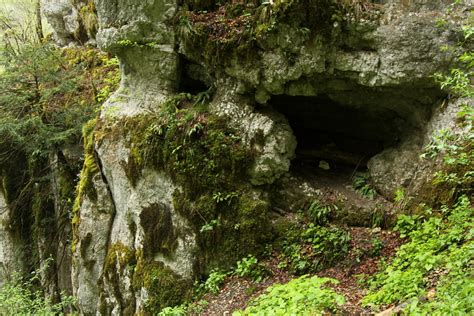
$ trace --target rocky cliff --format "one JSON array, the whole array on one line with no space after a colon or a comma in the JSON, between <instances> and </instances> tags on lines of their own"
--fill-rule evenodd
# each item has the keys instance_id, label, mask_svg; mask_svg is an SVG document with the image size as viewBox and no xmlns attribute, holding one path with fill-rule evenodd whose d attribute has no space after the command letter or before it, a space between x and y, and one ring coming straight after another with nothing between
<instances>
[{"instance_id":1,"label":"rocky cliff","mask_svg":"<svg viewBox=\"0 0 474 316\"><path fill-rule=\"evenodd\" d=\"M81 45L95 45L95 38L98 28L98 20L94 1L90 0L41 0L42 12L46 16L48 23L53 27L53 37L55 42L62 47L73 43Z\"/></svg>"},{"instance_id":2,"label":"rocky cliff","mask_svg":"<svg viewBox=\"0 0 474 316\"><path fill-rule=\"evenodd\" d=\"M99 117L84 127L84 161L72 211L71 240L72 254L66 249L56 286L73 292L81 314L115 314L154 313L169 305L177 304L189 296L193 281L215 268L225 268L249 253L257 254L280 233L276 226L279 217L319 195L318 179L312 183L309 165L322 166L337 175L367 169L372 184L384 199L392 201L397 190L403 190L413 203L433 196L432 178L436 169L435 163L420 159L420 155L440 128L450 128L462 133L456 124L456 114L461 103L448 95L433 78L434 73L448 71L457 52L443 48L456 45L460 36L456 23L466 17L469 3L448 11L449 1L436 0L336 1L323 0L269 1L260 5L253 1L181 1L159 0L138 1L96 0L48 3L44 10L56 32L56 39L63 45L73 40L96 39L98 47L119 57L122 78L120 86L103 107ZM15 247L20 246L8 232L8 199L0 193L2 216L0 261L7 270L17 258ZM349 225L369 225L376 205L354 207L346 204L352 216L340 215L340 221ZM63 174L58 163L56 196L60 196ZM449 194L429 200L435 204L450 199ZM441 27L435 21L451 21ZM385 210L388 216L396 211Z\"/></svg>"}]
</instances>

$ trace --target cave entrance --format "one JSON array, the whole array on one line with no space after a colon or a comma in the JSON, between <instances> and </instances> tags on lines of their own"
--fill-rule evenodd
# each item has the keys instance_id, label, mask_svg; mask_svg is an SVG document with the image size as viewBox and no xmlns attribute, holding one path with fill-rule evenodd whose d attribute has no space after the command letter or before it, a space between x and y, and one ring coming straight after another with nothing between
<instances>
[{"instance_id":1,"label":"cave entrance","mask_svg":"<svg viewBox=\"0 0 474 316\"><path fill-rule=\"evenodd\" d=\"M180 55L180 77L178 89L179 92L187 93L196 94L209 90L210 86L211 86L210 81L211 81L204 69L201 65L194 63L185 58L184 56Z\"/></svg>"},{"instance_id":2,"label":"cave entrance","mask_svg":"<svg viewBox=\"0 0 474 316\"><path fill-rule=\"evenodd\" d=\"M280 95L271 97L270 103L272 107L286 117L297 139L296 160L292 165L302 161L310 161L317 162L323 160L329 163L331 167L336 166L340 169L365 169L368 161L371 157L387 148L394 146L402 138L402 133L407 127L406 121L391 109L374 106L349 106L335 101L326 95L312 97Z\"/></svg>"}]
</instances>

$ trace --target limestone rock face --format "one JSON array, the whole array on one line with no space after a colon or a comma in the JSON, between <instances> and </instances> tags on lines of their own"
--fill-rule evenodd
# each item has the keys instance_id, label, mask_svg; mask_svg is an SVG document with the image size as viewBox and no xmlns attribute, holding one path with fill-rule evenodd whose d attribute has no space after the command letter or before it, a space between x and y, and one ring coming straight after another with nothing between
<instances>
[{"instance_id":1,"label":"limestone rock face","mask_svg":"<svg viewBox=\"0 0 474 316\"><path fill-rule=\"evenodd\" d=\"M109 245L115 245L120 244L134 252L153 257L153 261L159 262L179 276L189 279L193 278L193 260L196 244L194 233L186 219L176 212L173 205L173 193L178 189L167 175L151 170L143 170L144 175L134 186L127 176L124 169L116 167L126 164L130 156L128 150L121 141L105 141L96 149L101 160L103 176L107 179L115 209L115 215L108 232L110 236ZM105 275L103 280L104 290L103 296L108 306L116 306L112 310L113 314L127 313L134 310L126 309L135 306L136 311L143 310L148 293L144 291L133 291L133 273L126 273L120 276L119 280L107 277L112 271L104 271ZM174 249L168 253L160 248L160 237L174 243ZM117 291L121 292L121 297L117 295ZM108 257L111 256L109 247Z\"/></svg>"},{"instance_id":2,"label":"limestone rock face","mask_svg":"<svg viewBox=\"0 0 474 316\"><path fill-rule=\"evenodd\" d=\"M116 0L98 0L96 3L101 27L97 36L98 45L103 49L117 55L120 59L122 71L122 82L119 90L109 101L105 110L118 115L133 115L141 111L157 107L178 85L179 72L178 67L179 60L174 48L176 43L175 33L171 25L171 20L174 16L178 8L176 2L167 0L137 1L131 1L126 4Z\"/></svg>"},{"instance_id":3,"label":"limestone rock face","mask_svg":"<svg viewBox=\"0 0 474 316\"><path fill-rule=\"evenodd\" d=\"M228 85L223 85L224 89L220 90L211 105L211 110L221 116L227 117L234 126L241 131L244 141L256 151L257 155L254 164L249 172L251 177L250 182L255 185L270 184L288 171L290 166L290 162L294 157L294 153L296 146L296 140L288 123L284 116L276 112L267 109L263 111L255 111L252 105L245 98L235 93L235 88L233 89Z\"/></svg>"},{"instance_id":4,"label":"limestone rock face","mask_svg":"<svg viewBox=\"0 0 474 316\"><path fill-rule=\"evenodd\" d=\"M109 243L110 233L110 227L115 215L114 205L107 186L104 182L100 174L96 174L92 180L96 193L96 197L92 198L86 195L81 200L81 207L79 213L73 221L74 231L74 236L72 272L72 280L74 291L74 295L78 301L78 306L81 312L85 314L94 314L98 311L100 292L98 285L102 276Z\"/></svg>"},{"instance_id":5,"label":"limestone rock face","mask_svg":"<svg viewBox=\"0 0 474 316\"><path fill-rule=\"evenodd\" d=\"M437 109L423 131L409 138L396 147L388 149L371 158L368 164L371 175L375 185L380 192L389 199L393 199L397 190L403 190L414 202L418 201L433 202L437 198L441 199L435 191L433 184L433 178L436 172L439 171L443 163L441 159L428 159L423 157L427 150L426 148L434 141L441 141L443 132L449 132L449 135L467 135L470 131L470 126L461 127L458 123L458 114L462 109L462 105L472 106L472 100L460 99L449 103L444 106Z\"/></svg>"},{"instance_id":6,"label":"limestone rock face","mask_svg":"<svg viewBox=\"0 0 474 316\"><path fill-rule=\"evenodd\" d=\"M166 304L178 304L195 278L246 247L228 243L238 240L245 244L257 243L256 229L268 221L268 209L274 206L296 207L301 197L297 193L270 197L269 187L288 174L293 159L299 155L298 147L316 141L317 133L350 134L351 140L376 144L380 150L345 160L367 163L374 185L383 196L391 198L400 186L416 192L424 181L427 167L420 167L418 158L424 145L435 130L455 122L452 110L444 112L436 109L446 95L432 78L433 72L446 70L454 56L441 48L457 41L452 28L440 29L435 26L434 19L444 17L445 1L381 1L367 17L340 22L329 20L310 29L296 17L278 22L271 31L251 39L251 47L233 47L208 56L212 38L195 40L199 27L185 34L176 24L182 6L172 0L95 0L100 30L96 37L99 47L118 56L121 65L122 79L120 87L104 105L90 146L81 181L88 183L79 190L73 227L73 262L72 281L80 312L84 314L130 315L143 312L151 305L157 308L146 312L155 313ZM222 187L188 189L164 166L152 168L138 152L135 142L147 139L145 133L155 133L156 139L163 141L163 130L150 130L150 126L132 124L161 112L170 98L182 92L187 102L177 103L175 112L206 105L206 111L226 120L224 137L230 128L236 131L252 162L232 189L224 192ZM67 44L80 27L79 11L65 1L46 1L45 9L61 43ZM234 217L224 213L223 200L230 205L238 204L243 210ZM348 117L336 124L332 122L334 109L348 109ZM302 182L285 181L298 184L297 188L318 196L318 190ZM184 129L201 117L198 112L179 127ZM129 126L141 129L142 139L132 138ZM208 218L202 215L211 206L221 212ZM179 156L182 143L165 153ZM203 251L203 245L221 250L214 255ZM363 113L362 124L350 124L358 118L351 113ZM357 216L358 208L340 216L345 218ZM190 142L200 125L187 135ZM199 22L181 19L180 24L192 23ZM291 115L296 109L303 110L301 115ZM205 154L201 160L214 164ZM372 208L363 218L372 218ZM320 146L335 147L327 141ZM226 232L236 238L226 240ZM281 201L287 195L292 201ZM227 231L219 231L219 224Z\"/></svg>"},{"instance_id":7,"label":"limestone rock face","mask_svg":"<svg viewBox=\"0 0 474 316\"><path fill-rule=\"evenodd\" d=\"M61 46L67 46L68 44L75 43L81 45L88 43L94 45L95 43L95 37L97 30L97 17L93 1L79 0L80 1L66 0L42 0L42 6L43 12L53 29L54 40Z\"/></svg>"},{"instance_id":8,"label":"limestone rock face","mask_svg":"<svg viewBox=\"0 0 474 316\"><path fill-rule=\"evenodd\" d=\"M275 31L257 41L257 50L252 59L245 59L236 54L231 54L224 62L226 75L237 79L248 88L255 91L256 100L265 104L272 95L284 94L297 95L316 95L321 93L346 94L356 85L360 89L369 88L402 86L406 84L426 90L426 98L430 97L429 89L436 86L429 78L434 72L445 69L451 60L450 54L441 51L441 46L451 42L453 33L449 30L438 29L433 22L433 16L442 17L443 13L441 3L432 10L427 9L411 12L412 7L399 7L387 4L383 9L384 14L378 20L368 20L346 24L343 29L340 23L335 23L329 29L319 32L308 32L287 24L280 24ZM422 98L421 94L413 97ZM183 51L187 53L186 46Z\"/></svg>"},{"instance_id":9,"label":"limestone rock face","mask_svg":"<svg viewBox=\"0 0 474 316\"><path fill-rule=\"evenodd\" d=\"M65 46L71 42L72 42L74 35L79 28L78 13L73 6L71 1L67 0L57 1L53 1L45 0L42 2L43 8L43 12L47 18L48 22L52 27L54 31L54 38L57 43L62 46Z\"/></svg>"}]
</instances>

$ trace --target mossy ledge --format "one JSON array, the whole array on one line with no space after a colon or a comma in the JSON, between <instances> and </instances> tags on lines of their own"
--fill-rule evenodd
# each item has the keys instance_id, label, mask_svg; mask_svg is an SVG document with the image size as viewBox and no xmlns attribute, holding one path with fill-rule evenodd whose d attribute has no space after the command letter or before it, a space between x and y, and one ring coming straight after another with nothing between
<instances>
[{"instance_id":1,"label":"mossy ledge","mask_svg":"<svg viewBox=\"0 0 474 316\"><path fill-rule=\"evenodd\" d=\"M381 7L368 0L363 0L358 4L343 0L276 0L272 3L263 1L260 5L255 1L246 1L237 3L233 1L205 1L185 1L185 5L175 18L175 25L176 31L185 46L193 47L195 52L203 52L201 56L193 56L198 60L203 60L206 64L208 69L214 69L216 64L225 63L232 56L232 52L237 52L241 58L253 58L255 51L261 49L262 43L278 30L281 24L288 25L294 29L298 29L308 40L310 33L317 32L330 36L334 23L342 23L349 24L362 18L376 22L378 18L374 12Z\"/></svg>"}]
</instances>

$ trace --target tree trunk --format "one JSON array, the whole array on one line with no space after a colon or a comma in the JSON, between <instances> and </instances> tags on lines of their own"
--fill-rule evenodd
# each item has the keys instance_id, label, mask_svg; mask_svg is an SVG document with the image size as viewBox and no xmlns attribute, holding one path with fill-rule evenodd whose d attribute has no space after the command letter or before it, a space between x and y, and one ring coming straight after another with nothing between
<instances>
[{"instance_id":1,"label":"tree trunk","mask_svg":"<svg viewBox=\"0 0 474 316\"><path fill-rule=\"evenodd\" d=\"M41 12L41 4L40 0L36 0L35 7L36 28L36 32L38 39L39 42L42 42L44 39L43 27L42 23Z\"/></svg>"}]
</instances>

